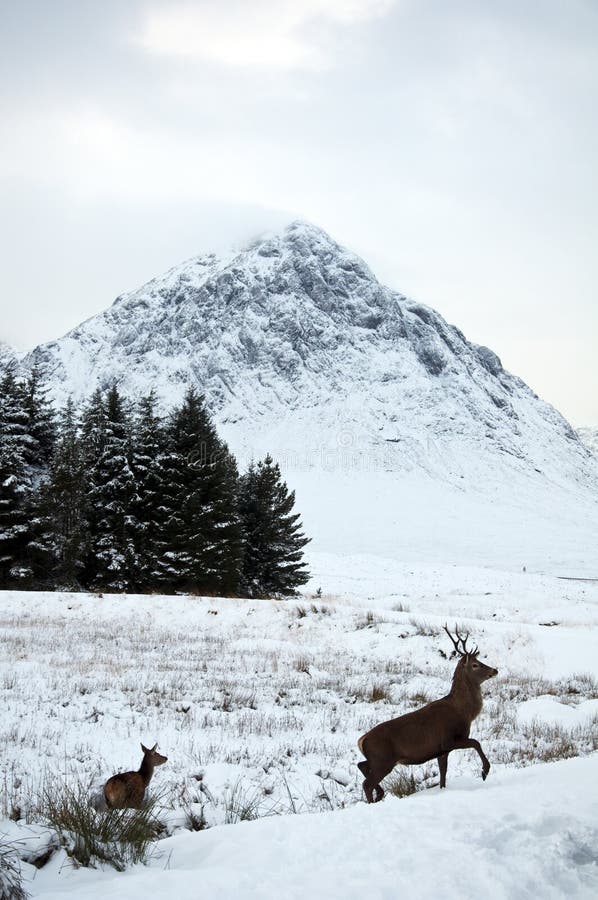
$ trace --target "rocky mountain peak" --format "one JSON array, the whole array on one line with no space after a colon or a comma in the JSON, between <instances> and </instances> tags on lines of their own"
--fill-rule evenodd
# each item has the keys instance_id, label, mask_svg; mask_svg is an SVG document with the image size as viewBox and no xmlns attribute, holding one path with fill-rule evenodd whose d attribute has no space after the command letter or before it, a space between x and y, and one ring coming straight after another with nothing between
<instances>
[{"instance_id":1,"label":"rocky mountain peak","mask_svg":"<svg viewBox=\"0 0 598 900\"><path fill-rule=\"evenodd\" d=\"M194 257L132 292L120 296L108 310L90 319L59 340L35 349L26 362L42 364L51 379L56 402L63 402L69 394L78 400L116 381L124 393L136 398L153 387L166 406L178 401L190 383L200 388L233 447L281 446L304 447L307 441L322 447L337 446L339 433L351 435L351 443L367 454L374 448L393 449L390 467L418 466L461 479L463 449L476 453L484 470L494 455L530 470L580 473L590 456L565 420L504 368L493 350L470 343L458 329L448 324L437 312L382 285L359 256L338 245L326 232L306 222L293 222L280 231L259 236L240 249L221 256L210 254Z\"/></svg>"}]
</instances>

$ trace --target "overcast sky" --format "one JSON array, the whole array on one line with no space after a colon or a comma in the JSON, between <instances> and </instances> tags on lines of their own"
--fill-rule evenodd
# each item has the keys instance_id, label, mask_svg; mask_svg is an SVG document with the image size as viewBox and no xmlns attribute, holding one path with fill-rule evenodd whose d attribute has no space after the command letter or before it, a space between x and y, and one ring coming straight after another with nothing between
<instances>
[{"instance_id":1,"label":"overcast sky","mask_svg":"<svg viewBox=\"0 0 598 900\"><path fill-rule=\"evenodd\" d=\"M598 2L592 0L223 0L0 0L0 251L3 285L0 337L22 350L56 337L168 267L202 251L221 248L298 217L315 222L364 257L383 282L434 307L473 340L490 346L508 367L576 424L598 424L598 188Z\"/></svg>"}]
</instances>

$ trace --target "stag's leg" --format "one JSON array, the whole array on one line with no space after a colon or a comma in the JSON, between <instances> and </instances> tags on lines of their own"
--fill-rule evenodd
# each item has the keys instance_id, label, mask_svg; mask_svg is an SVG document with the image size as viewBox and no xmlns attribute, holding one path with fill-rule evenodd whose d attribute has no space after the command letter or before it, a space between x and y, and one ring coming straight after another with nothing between
<instances>
[{"instance_id":1,"label":"stag's leg","mask_svg":"<svg viewBox=\"0 0 598 900\"><path fill-rule=\"evenodd\" d=\"M368 760L363 760L357 764L364 777L363 789L365 793L367 802L370 803L374 802L373 799L373 789L376 785L371 782L370 775L370 765Z\"/></svg>"},{"instance_id":2,"label":"stag's leg","mask_svg":"<svg viewBox=\"0 0 598 900\"><path fill-rule=\"evenodd\" d=\"M440 775L440 787L441 789L446 787L446 777L448 761L448 752L437 757Z\"/></svg>"},{"instance_id":3,"label":"stag's leg","mask_svg":"<svg viewBox=\"0 0 598 900\"><path fill-rule=\"evenodd\" d=\"M374 789L375 791L375 795L374 802L380 802L383 798L385 796L385 792L383 788L382 788L380 784L377 784Z\"/></svg>"},{"instance_id":4,"label":"stag's leg","mask_svg":"<svg viewBox=\"0 0 598 900\"><path fill-rule=\"evenodd\" d=\"M357 764L358 767L362 773L365 779L366 778L367 778L369 771L369 764L367 760L363 760Z\"/></svg>"},{"instance_id":5,"label":"stag's leg","mask_svg":"<svg viewBox=\"0 0 598 900\"><path fill-rule=\"evenodd\" d=\"M366 797L367 803L377 802L381 801L385 794L384 790L375 778L369 777L364 782L363 787Z\"/></svg>"},{"instance_id":6,"label":"stag's leg","mask_svg":"<svg viewBox=\"0 0 598 900\"><path fill-rule=\"evenodd\" d=\"M367 802L370 803L374 802L374 797L373 793L374 789L378 792L379 786L370 778L370 765L368 760L364 760L358 763L358 767L364 776L364 782L363 787L366 797ZM378 795L376 795L376 799L378 799Z\"/></svg>"},{"instance_id":7,"label":"stag's leg","mask_svg":"<svg viewBox=\"0 0 598 900\"><path fill-rule=\"evenodd\" d=\"M369 779L366 779L363 784L363 788L366 798L368 804L375 802L378 798L378 796L374 797L374 788L377 792L377 785Z\"/></svg>"},{"instance_id":8,"label":"stag's leg","mask_svg":"<svg viewBox=\"0 0 598 900\"><path fill-rule=\"evenodd\" d=\"M385 792L380 783L394 768L394 764L387 761L374 758L367 760L367 770L366 779L363 786L368 802L378 802L383 799ZM365 768L362 769L365 775Z\"/></svg>"},{"instance_id":9,"label":"stag's leg","mask_svg":"<svg viewBox=\"0 0 598 900\"><path fill-rule=\"evenodd\" d=\"M455 742L453 749L475 749L481 759L482 765L482 777L485 781L490 770L490 764L481 747L481 746L477 740L471 738L467 738Z\"/></svg>"},{"instance_id":10,"label":"stag's leg","mask_svg":"<svg viewBox=\"0 0 598 900\"><path fill-rule=\"evenodd\" d=\"M371 774L371 768L368 760L357 763L364 776L363 789L368 803L378 802L384 797L384 791L378 782L380 780Z\"/></svg>"},{"instance_id":11,"label":"stag's leg","mask_svg":"<svg viewBox=\"0 0 598 900\"><path fill-rule=\"evenodd\" d=\"M372 803L371 789L366 786L368 782L369 770L369 764L367 760L363 760L357 764L364 777L363 789L366 795L366 799L368 803Z\"/></svg>"}]
</instances>

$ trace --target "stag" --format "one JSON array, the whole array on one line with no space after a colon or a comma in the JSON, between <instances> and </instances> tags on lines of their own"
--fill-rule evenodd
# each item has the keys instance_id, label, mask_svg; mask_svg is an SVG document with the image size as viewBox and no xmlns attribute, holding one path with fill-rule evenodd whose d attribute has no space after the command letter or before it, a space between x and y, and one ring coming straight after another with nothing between
<instances>
[{"instance_id":1,"label":"stag","mask_svg":"<svg viewBox=\"0 0 598 900\"><path fill-rule=\"evenodd\" d=\"M104 784L104 795L108 809L135 808L142 808L146 790L153 776L154 768L167 762L167 758L156 751L157 743L151 748L147 748L141 743L143 755L141 765L138 771L130 771L114 775Z\"/></svg>"},{"instance_id":2,"label":"stag","mask_svg":"<svg viewBox=\"0 0 598 900\"><path fill-rule=\"evenodd\" d=\"M490 764L478 741L469 737L471 725L482 709L481 684L498 674L497 670L479 661L477 645L472 651L466 648L469 633L461 636L456 626L454 638L445 624L444 628L454 647L454 653L459 657L449 694L419 709L378 725L359 738L358 747L366 759L357 764L365 778L363 786L368 803L381 801L385 793L379 782L397 765L418 765L437 758L440 774L440 787L445 788L449 752L459 749L475 749L482 763L482 779L486 779L490 769Z\"/></svg>"}]
</instances>

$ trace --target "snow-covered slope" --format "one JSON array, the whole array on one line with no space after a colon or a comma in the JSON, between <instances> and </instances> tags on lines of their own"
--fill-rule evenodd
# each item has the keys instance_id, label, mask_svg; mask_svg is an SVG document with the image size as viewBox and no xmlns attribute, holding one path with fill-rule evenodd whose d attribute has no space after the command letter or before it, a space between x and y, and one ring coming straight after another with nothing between
<instances>
[{"instance_id":1,"label":"snow-covered slope","mask_svg":"<svg viewBox=\"0 0 598 900\"><path fill-rule=\"evenodd\" d=\"M474 530L485 548L498 544L492 512L509 527L513 509L533 509L540 522L548 514L555 524L572 513L576 521L598 514L598 463L560 413L537 397L521 380L505 371L494 351L471 343L436 312L381 285L364 262L314 226L298 222L221 259L211 255L191 259L136 291L119 297L107 311L89 320L59 340L36 349L25 362L40 362L50 375L56 400L63 401L69 393L78 399L116 380L126 394L136 397L154 387L166 406L179 399L189 383L197 384L205 394L225 437L244 465L248 458L272 451L297 492L309 531L317 536L320 549L338 549L338 504L347 491L363 496L365 517L377 515L376 537L353 517L350 550L374 550L381 537L397 545L396 509L415 517L416 544L424 547L430 526L441 512L443 532L461 535ZM463 498L475 492L491 515L473 515ZM526 520L521 532L537 534L537 524ZM458 524L445 520L446 510L457 510ZM467 535L456 553L467 555Z\"/></svg>"},{"instance_id":2,"label":"snow-covered slope","mask_svg":"<svg viewBox=\"0 0 598 900\"><path fill-rule=\"evenodd\" d=\"M501 774L493 782L465 781L442 794L437 790L372 806L360 805L333 813L262 820L177 836L165 842L163 855L148 868L140 866L124 875L112 872L68 872L58 881L57 874L62 858L38 873L31 887L32 898L83 898L126 897L132 899L175 894L181 900L194 900L199 896L229 900L273 900L277 898L327 900L386 900L407 895L412 900L517 900L526 898L591 900L598 891L598 802L594 791L587 789L598 777L598 754L590 758L569 760Z\"/></svg>"},{"instance_id":3,"label":"snow-covered slope","mask_svg":"<svg viewBox=\"0 0 598 900\"><path fill-rule=\"evenodd\" d=\"M589 449L596 455L598 456L598 427L586 426L588 427L581 427L577 428L577 433L582 442Z\"/></svg>"}]
</instances>

